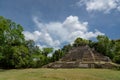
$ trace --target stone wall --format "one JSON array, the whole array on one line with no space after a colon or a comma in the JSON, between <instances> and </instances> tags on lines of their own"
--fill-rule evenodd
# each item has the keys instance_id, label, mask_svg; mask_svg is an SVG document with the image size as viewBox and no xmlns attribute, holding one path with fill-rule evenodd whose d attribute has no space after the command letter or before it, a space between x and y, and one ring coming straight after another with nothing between
<instances>
[{"instance_id":1,"label":"stone wall","mask_svg":"<svg viewBox=\"0 0 120 80\"><path fill-rule=\"evenodd\" d=\"M58 61L54 62L44 66L42 67L49 68L111 68L116 66L110 63L112 63L110 59L108 57L104 56L103 55L99 53L94 50L93 50L88 46L78 46L80 47L75 47L70 50L69 51L67 54Z\"/></svg>"}]
</instances>

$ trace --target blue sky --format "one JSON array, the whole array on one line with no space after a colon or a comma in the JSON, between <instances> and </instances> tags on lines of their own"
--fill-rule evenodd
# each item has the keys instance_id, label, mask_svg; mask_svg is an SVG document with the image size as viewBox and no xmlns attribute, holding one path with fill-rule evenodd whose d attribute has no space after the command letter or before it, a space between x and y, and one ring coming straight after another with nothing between
<instances>
[{"instance_id":1,"label":"blue sky","mask_svg":"<svg viewBox=\"0 0 120 80\"><path fill-rule=\"evenodd\" d=\"M116 39L120 38L120 0L0 0L0 15L10 19L17 23L21 24L24 28L24 33L27 40L29 39L33 39L36 43L38 45L41 47L46 47L46 46L58 48L62 46L66 43L72 43L76 37L81 37L87 39L92 39L96 37L98 35L106 35L110 37L112 39Z\"/></svg>"}]
</instances>

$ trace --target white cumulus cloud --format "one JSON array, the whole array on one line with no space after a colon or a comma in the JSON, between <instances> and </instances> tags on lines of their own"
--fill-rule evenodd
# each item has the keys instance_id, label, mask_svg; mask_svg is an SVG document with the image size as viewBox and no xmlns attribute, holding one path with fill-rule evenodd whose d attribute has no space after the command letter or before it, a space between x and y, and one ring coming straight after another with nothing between
<instances>
[{"instance_id":1,"label":"white cumulus cloud","mask_svg":"<svg viewBox=\"0 0 120 80\"><path fill-rule=\"evenodd\" d=\"M108 13L112 10L118 10L119 11L120 4L120 0L79 0L81 1L77 2L77 5L82 6L80 5L85 5L86 6L86 10L89 11L103 11L104 13Z\"/></svg>"},{"instance_id":2,"label":"white cumulus cloud","mask_svg":"<svg viewBox=\"0 0 120 80\"><path fill-rule=\"evenodd\" d=\"M45 46L46 48L46 46L50 47L59 48L60 46L64 46L61 44L66 43L70 43L74 41L77 37L82 37L80 38L88 39L93 38L99 35L104 35L104 33L99 32L101 31L96 30L93 32L91 31L90 33L88 30L89 26L88 28L88 22L81 22L77 16L71 16L67 17L63 22L55 22L43 23L38 20L38 17L33 17L33 20L36 25L38 28L38 30L32 32L26 31L24 31L24 33L26 40L32 39L33 40L38 43L40 44L37 44L41 47Z\"/></svg>"}]
</instances>

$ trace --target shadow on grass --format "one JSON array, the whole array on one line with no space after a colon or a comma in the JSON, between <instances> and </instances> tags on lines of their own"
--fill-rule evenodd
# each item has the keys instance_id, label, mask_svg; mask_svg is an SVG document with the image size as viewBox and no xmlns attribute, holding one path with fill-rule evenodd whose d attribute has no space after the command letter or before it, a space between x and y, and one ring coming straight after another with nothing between
<instances>
[{"instance_id":1,"label":"shadow on grass","mask_svg":"<svg viewBox=\"0 0 120 80\"><path fill-rule=\"evenodd\" d=\"M0 68L0 72L5 72L7 70L1 69Z\"/></svg>"},{"instance_id":2,"label":"shadow on grass","mask_svg":"<svg viewBox=\"0 0 120 80\"><path fill-rule=\"evenodd\" d=\"M11 70L12 69L6 69L0 68L0 72L3 72Z\"/></svg>"}]
</instances>

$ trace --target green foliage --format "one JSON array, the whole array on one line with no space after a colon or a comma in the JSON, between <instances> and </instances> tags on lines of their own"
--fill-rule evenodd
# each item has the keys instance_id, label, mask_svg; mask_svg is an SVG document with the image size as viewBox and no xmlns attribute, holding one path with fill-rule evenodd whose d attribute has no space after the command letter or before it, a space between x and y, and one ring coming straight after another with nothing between
<instances>
[{"instance_id":1,"label":"green foliage","mask_svg":"<svg viewBox=\"0 0 120 80\"><path fill-rule=\"evenodd\" d=\"M22 35L23 30L22 26L13 22L10 20L0 16L0 67L3 68L20 68L37 67L41 67L43 65L47 64L49 62L49 58L46 56L53 51L53 48L44 48L42 52L38 46L36 46L33 40L30 40L26 41L23 34Z\"/></svg>"},{"instance_id":2,"label":"green foliage","mask_svg":"<svg viewBox=\"0 0 120 80\"><path fill-rule=\"evenodd\" d=\"M113 59L113 61L120 64L120 55L116 55Z\"/></svg>"},{"instance_id":3,"label":"green foliage","mask_svg":"<svg viewBox=\"0 0 120 80\"><path fill-rule=\"evenodd\" d=\"M43 55L48 56L49 53L53 52L53 48L43 48Z\"/></svg>"},{"instance_id":4,"label":"green foliage","mask_svg":"<svg viewBox=\"0 0 120 80\"><path fill-rule=\"evenodd\" d=\"M29 53L28 52L28 48L25 46L24 41L25 43L24 35L22 33L23 29L21 25L15 23L8 19L3 18L5 17L0 17L0 45L1 43L0 48L0 63L3 68L20 68L29 67L30 57Z\"/></svg>"},{"instance_id":5,"label":"green foliage","mask_svg":"<svg viewBox=\"0 0 120 80\"><path fill-rule=\"evenodd\" d=\"M27 47L26 47L22 45L23 46L12 46L10 49L9 55L8 53L7 56L5 54L6 59L5 57L4 62L6 61L8 62L5 62L9 64L9 68L11 65L11 68L22 68L20 67L24 68L29 67L29 64L31 63L29 63L31 59L30 60L30 55L29 55Z\"/></svg>"},{"instance_id":6,"label":"green foliage","mask_svg":"<svg viewBox=\"0 0 120 80\"><path fill-rule=\"evenodd\" d=\"M22 33L23 29L22 26L11 21L12 20L2 18L0 21L0 31L1 29L0 34L1 36L0 37L1 45L6 45L4 44L13 45L18 45L22 43L23 41L24 43L24 35Z\"/></svg>"},{"instance_id":7,"label":"green foliage","mask_svg":"<svg viewBox=\"0 0 120 80\"><path fill-rule=\"evenodd\" d=\"M77 38L74 42L73 46L75 47L80 46L88 45L89 44L89 40L86 40L81 38Z\"/></svg>"},{"instance_id":8,"label":"green foliage","mask_svg":"<svg viewBox=\"0 0 120 80\"><path fill-rule=\"evenodd\" d=\"M119 63L120 65L120 40L111 40L106 36L102 35L98 35L100 36L97 36L97 40L99 41L95 42L90 40L86 40L81 38L77 38L74 42L73 45L71 45L69 44L64 46L61 50L63 52L62 56L64 56L68 51L74 47L76 47L88 45L92 48L93 48L100 53L104 55L109 57L110 59L116 63ZM60 53L62 53L58 50L56 51L55 51L54 55L53 53L52 61L56 61L60 59L61 58Z\"/></svg>"},{"instance_id":9,"label":"green foliage","mask_svg":"<svg viewBox=\"0 0 120 80\"><path fill-rule=\"evenodd\" d=\"M8 19L3 18L5 17L0 16L0 68L21 68L36 67L40 67L47 64L51 62L57 61L65 55L68 51L74 47L76 47L88 45L93 48L97 51L105 55L106 56L110 57L113 61L120 64L120 40L111 40L106 36L98 36L97 39L98 40L97 42L93 42L90 40L83 39L81 38L77 38L72 45L70 44L66 45L61 49L55 50L53 53L53 48L43 48L42 50L37 46L36 46L34 41L32 40L30 40L26 41L22 32L23 32L23 27L20 25L15 23ZM50 54L53 54L52 57L47 56Z\"/></svg>"},{"instance_id":10,"label":"green foliage","mask_svg":"<svg viewBox=\"0 0 120 80\"><path fill-rule=\"evenodd\" d=\"M61 50L59 49L55 51L51 59L52 59L52 62L57 61L64 56L65 53Z\"/></svg>"},{"instance_id":11,"label":"green foliage","mask_svg":"<svg viewBox=\"0 0 120 80\"><path fill-rule=\"evenodd\" d=\"M63 52L67 53L72 47L72 45L70 44L66 45L62 48L62 50Z\"/></svg>"},{"instance_id":12,"label":"green foliage","mask_svg":"<svg viewBox=\"0 0 120 80\"><path fill-rule=\"evenodd\" d=\"M114 42L116 43L114 44L115 46L114 45L115 49L114 51L115 57L113 59L113 61L120 64L120 40L115 40Z\"/></svg>"},{"instance_id":13,"label":"green foliage","mask_svg":"<svg viewBox=\"0 0 120 80\"><path fill-rule=\"evenodd\" d=\"M101 35L97 37L97 39L98 41L96 46L95 47L96 50L101 53L105 55L110 57L112 60L114 56L114 52L113 54L114 50L114 46L112 42L107 36Z\"/></svg>"},{"instance_id":14,"label":"green foliage","mask_svg":"<svg viewBox=\"0 0 120 80\"><path fill-rule=\"evenodd\" d=\"M34 41L32 40L25 41L24 35L22 34L23 30L22 26L13 22L10 20L0 16L0 67L3 68L20 68L37 67L41 67L43 65L47 64L49 62L49 58L46 56L53 51L53 48L44 48L42 52L42 49L41 51L39 47L35 45Z\"/></svg>"},{"instance_id":15,"label":"green foliage","mask_svg":"<svg viewBox=\"0 0 120 80\"><path fill-rule=\"evenodd\" d=\"M120 64L120 40L110 40L107 36L101 35L97 36L97 38L98 42L94 42L90 43L90 46L93 48L95 48L95 50L101 53L106 56L110 57L112 61L113 61Z\"/></svg>"}]
</instances>

